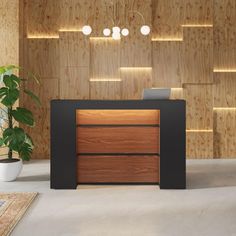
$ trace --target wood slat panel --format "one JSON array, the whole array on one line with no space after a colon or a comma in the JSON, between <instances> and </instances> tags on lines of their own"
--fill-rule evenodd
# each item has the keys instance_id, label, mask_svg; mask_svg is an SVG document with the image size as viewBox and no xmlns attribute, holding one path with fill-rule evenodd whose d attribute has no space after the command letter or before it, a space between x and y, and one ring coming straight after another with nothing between
<instances>
[{"instance_id":1,"label":"wood slat panel","mask_svg":"<svg viewBox=\"0 0 236 236\"><path fill-rule=\"evenodd\" d=\"M195 1L191 0L183 0L184 9L183 10L184 16L183 14L183 19L182 23L186 25L209 25L213 24L213 0L199 0Z\"/></svg>"},{"instance_id":2,"label":"wood slat panel","mask_svg":"<svg viewBox=\"0 0 236 236\"><path fill-rule=\"evenodd\" d=\"M58 5L58 1L52 0L28 0L27 3L27 8L28 6L26 18L27 16L27 27L28 35L31 36L53 36L58 35L60 14L60 8Z\"/></svg>"},{"instance_id":3,"label":"wood slat panel","mask_svg":"<svg viewBox=\"0 0 236 236\"><path fill-rule=\"evenodd\" d=\"M60 65L61 67L68 66L77 66L81 67L83 66L88 67L90 62L89 63L90 55L90 47L89 38L84 36L82 32L60 32L60 38L59 42L60 46Z\"/></svg>"},{"instance_id":4,"label":"wood slat panel","mask_svg":"<svg viewBox=\"0 0 236 236\"><path fill-rule=\"evenodd\" d=\"M236 107L236 73L214 73L214 107Z\"/></svg>"},{"instance_id":5,"label":"wood slat panel","mask_svg":"<svg viewBox=\"0 0 236 236\"><path fill-rule=\"evenodd\" d=\"M219 0L215 0L214 3L214 67L217 69L236 69L236 36L235 38L236 32L236 0L224 0L226 1Z\"/></svg>"},{"instance_id":6,"label":"wood slat panel","mask_svg":"<svg viewBox=\"0 0 236 236\"><path fill-rule=\"evenodd\" d=\"M212 129L213 125L213 101L212 86L210 85L186 85L184 89L184 97L186 100L187 105L186 114L187 118L186 125L187 129Z\"/></svg>"},{"instance_id":7,"label":"wood slat panel","mask_svg":"<svg viewBox=\"0 0 236 236\"><path fill-rule=\"evenodd\" d=\"M96 38L90 40L90 45L91 49L90 54L91 54L90 61L90 78L98 78L102 79L109 78L119 78L120 56L120 42L119 40L115 40L104 38Z\"/></svg>"},{"instance_id":8,"label":"wood slat panel","mask_svg":"<svg viewBox=\"0 0 236 236\"><path fill-rule=\"evenodd\" d=\"M215 110L214 113L214 157L217 158L236 158L236 109L234 110Z\"/></svg>"},{"instance_id":9,"label":"wood slat panel","mask_svg":"<svg viewBox=\"0 0 236 236\"><path fill-rule=\"evenodd\" d=\"M192 159L212 159L213 157L213 131L211 132L187 132L186 135L186 143L187 141L186 148L187 146L186 154L187 158Z\"/></svg>"},{"instance_id":10,"label":"wood slat panel","mask_svg":"<svg viewBox=\"0 0 236 236\"><path fill-rule=\"evenodd\" d=\"M109 100L119 100L121 97L121 82L119 81L93 81L91 82L90 83L90 99L94 99Z\"/></svg>"},{"instance_id":11,"label":"wood slat panel","mask_svg":"<svg viewBox=\"0 0 236 236\"><path fill-rule=\"evenodd\" d=\"M153 41L152 44L153 75L152 79L152 83L153 87L171 87L178 88L182 86L181 80L180 67L180 60L182 60L180 52L181 52L181 48L182 42L163 42Z\"/></svg>"},{"instance_id":12,"label":"wood slat panel","mask_svg":"<svg viewBox=\"0 0 236 236\"><path fill-rule=\"evenodd\" d=\"M212 83L213 81L213 32L212 28L205 27L201 28L202 27L192 28L188 28L184 27L184 40L182 49L181 72L183 83Z\"/></svg>"},{"instance_id":13,"label":"wood slat panel","mask_svg":"<svg viewBox=\"0 0 236 236\"><path fill-rule=\"evenodd\" d=\"M160 116L160 111L158 110L78 110L76 111L77 117L77 124L81 124L85 125L90 124L103 124L107 125L112 124L132 124L130 125L139 124L145 124L143 125L150 124L159 124Z\"/></svg>"},{"instance_id":14,"label":"wood slat panel","mask_svg":"<svg viewBox=\"0 0 236 236\"><path fill-rule=\"evenodd\" d=\"M144 87L145 88L151 88L152 86L152 70L150 69L123 69L121 70L122 86L122 99L141 99L142 97Z\"/></svg>"},{"instance_id":15,"label":"wood slat panel","mask_svg":"<svg viewBox=\"0 0 236 236\"><path fill-rule=\"evenodd\" d=\"M77 127L77 149L78 153L159 153L159 128L153 127L108 127Z\"/></svg>"},{"instance_id":16,"label":"wood slat panel","mask_svg":"<svg viewBox=\"0 0 236 236\"><path fill-rule=\"evenodd\" d=\"M89 68L87 67L63 67L59 70L61 71L60 82L60 98L65 99L88 99L89 97Z\"/></svg>"},{"instance_id":17,"label":"wood slat panel","mask_svg":"<svg viewBox=\"0 0 236 236\"><path fill-rule=\"evenodd\" d=\"M60 73L59 66L59 40L57 39L28 39L28 52L27 59L28 71L29 71L35 74L40 77L46 77L50 78L51 77L58 78Z\"/></svg>"},{"instance_id":18,"label":"wood slat panel","mask_svg":"<svg viewBox=\"0 0 236 236\"><path fill-rule=\"evenodd\" d=\"M153 30L152 28L153 39L163 40L164 39L168 39L172 40L176 39L180 39L183 37L181 24L182 20L181 13L182 15L181 9L183 5L182 1L178 0L164 1L159 1L154 0L152 1L153 17Z\"/></svg>"},{"instance_id":19,"label":"wood slat panel","mask_svg":"<svg viewBox=\"0 0 236 236\"><path fill-rule=\"evenodd\" d=\"M77 169L77 179L78 183L159 183L159 156L78 156Z\"/></svg>"}]
</instances>

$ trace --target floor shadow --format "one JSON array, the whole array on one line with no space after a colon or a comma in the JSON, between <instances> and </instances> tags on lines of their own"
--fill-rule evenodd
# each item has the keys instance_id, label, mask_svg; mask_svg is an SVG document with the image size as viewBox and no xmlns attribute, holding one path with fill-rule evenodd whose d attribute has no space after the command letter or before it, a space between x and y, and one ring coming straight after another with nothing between
<instances>
[{"instance_id":1,"label":"floor shadow","mask_svg":"<svg viewBox=\"0 0 236 236\"><path fill-rule=\"evenodd\" d=\"M29 182L36 181L34 182L45 181L49 181L50 179L50 175L48 174L44 174L46 175L42 175L26 176L22 176L17 178L17 181L22 182Z\"/></svg>"},{"instance_id":2,"label":"floor shadow","mask_svg":"<svg viewBox=\"0 0 236 236\"><path fill-rule=\"evenodd\" d=\"M231 160L217 160L217 162L212 161L214 160L208 161L203 161L199 164L196 162L192 161L191 163L187 165L187 188L190 189L211 188L222 187L231 187L236 186L236 162Z\"/></svg>"}]
</instances>

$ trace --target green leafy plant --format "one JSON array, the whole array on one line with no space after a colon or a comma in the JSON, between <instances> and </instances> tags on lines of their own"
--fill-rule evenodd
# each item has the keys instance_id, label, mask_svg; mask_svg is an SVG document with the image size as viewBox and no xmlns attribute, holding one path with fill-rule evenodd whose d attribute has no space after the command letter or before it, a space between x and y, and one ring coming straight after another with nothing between
<instances>
[{"instance_id":1,"label":"green leafy plant","mask_svg":"<svg viewBox=\"0 0 236 236\"><path fill-rule=\"evenodd\" d=\"M31 74L25 79L22 79L12 72L21 70L19 67L12 65L0 67L0 85L1 83L0 92L0 113L1 127L2 131L0 139L0 147L8 147L8 159L11 160L13 159L13 152L18 153L19 157L24 160L30 160L30 159L34 146L32 139L25 131L24 129L18 126L18 124L23 124L27 126L34 127L35 123L33 115L31 111L23 107L18 107L17 102L19 99L22 92L24 93L38 105L40 105L40 101L38 97L32 92L28 90L24 89L24 82L31 78L35 79L35 82L39 84L39 82L36 77Z\"/></svg>"}]
</instances>

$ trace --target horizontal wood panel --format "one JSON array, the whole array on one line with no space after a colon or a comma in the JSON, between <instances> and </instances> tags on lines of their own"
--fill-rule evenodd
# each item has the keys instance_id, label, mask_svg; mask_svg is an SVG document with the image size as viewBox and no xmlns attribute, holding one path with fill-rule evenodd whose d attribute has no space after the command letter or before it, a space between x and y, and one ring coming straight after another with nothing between
<instances>
[{"instance_id":1,"label":"horizontal wood panel","mask_svg":"<svg viewBox=\"0 0 236 236\"><path fill-rule=\"evenodd\" d=\"M77 124L130 124L159 124L159 110L77 110Z\"/></svg>"},{"instance_id":2,"label":"horizontal wood panel","mask_svg":"<svg viewBox=\"0 0 236 236\"><path fill-rule=\"evenodd\" d=\"M137 182L144 183L159 183L159 157L154 155L152 156L78 156L77 169L77 179L78 183L133 183Z\"/></svg>"},{"instance_id":3,"label":"horizontal wood panel","mask_svg":"<svg viewBox=\"0 0 236 236\"><path fill-rule=\"evenodd\" d=\"M77 127L77 152L80 153L159 153L159 127Z\"/></svg>"}]
</instances>

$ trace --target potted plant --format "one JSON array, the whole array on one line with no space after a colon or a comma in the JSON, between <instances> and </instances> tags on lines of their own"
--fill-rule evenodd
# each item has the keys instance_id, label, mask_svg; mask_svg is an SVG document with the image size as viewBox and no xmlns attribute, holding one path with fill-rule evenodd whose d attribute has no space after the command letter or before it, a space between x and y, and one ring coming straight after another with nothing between
<instances>
[{"instance_id":1,"label":"potted plant","mask_svg":"<svg viewBox=\"0 0 236 236\"><path fill-rule=\"evenodd\" d=\"M19 67L12 65L8 66L0 67L0 125L1 129L0 134L0 147L8 150L8 154L5 154L6 158L0 160L0 181L11 181L15 180L20 173L22 169L22 160L26 161L30 160L30 159L34 146L33 142L31 138L25 131L23 128L19 127L19 124L27 125L28 126L33 127L35 123L32 112L26 108L18 106L18 101L21 93L25 93L31 99L35 102L40 105L39 98L35 94L28 90L24 89L24 83L28 79L23 79L14 74L14 71L19 70ZM29 80L29 78L34 78L38 84L38 80L33 76L27 76Z\"/></svg>"}]
</instances>

